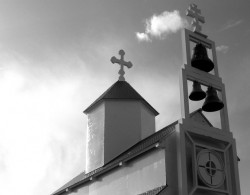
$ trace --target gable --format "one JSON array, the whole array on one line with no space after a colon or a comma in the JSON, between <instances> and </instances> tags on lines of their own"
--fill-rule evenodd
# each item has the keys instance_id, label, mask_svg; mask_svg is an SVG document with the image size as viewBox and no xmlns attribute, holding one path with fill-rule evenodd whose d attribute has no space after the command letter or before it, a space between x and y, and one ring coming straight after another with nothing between
<instances>
[{"instance_id":1,"label":"gable","mask_svg":"<svg viewBox=\"0 0 250 195\"><path fill-rule=\"evenodd\" d=\"M202 113L202 109L198 109L198 110L190 114L190 118L196 122L197 122L204 126L213 127L213 126L209 121Z\"/></svg>"}]
</instances>

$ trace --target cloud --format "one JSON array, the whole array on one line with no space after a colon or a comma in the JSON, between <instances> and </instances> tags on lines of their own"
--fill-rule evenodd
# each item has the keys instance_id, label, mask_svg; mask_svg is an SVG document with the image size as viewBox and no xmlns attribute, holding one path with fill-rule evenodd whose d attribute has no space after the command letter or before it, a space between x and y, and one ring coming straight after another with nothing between
<instances>
[{"instance_id":1,"label":"cloud","mask_svg":"<svg viewBox=\"0 0 250 195\"><path fill-rule=\"evenodd\" d=\"M228 52L229 48L229 47L225 45L221 45L216 47L216 51L224 53L224 54Z\"/></svg>"},{"instance_id":2,"label":"cloud","mask_svg":"<svg viewBox=\"0 0 250 195\"><path fill-rule=\"evenodd\" d=\"M149 34L137 32L136 34L136 38L137 37L139 41L151 41L151 40L148 35Z\"/></svg>"},{"instance_id":3,"label":"cloud","mask_svg":"<svg viewBox=\"0 0 250 195\"><path fill-rule=\"evenodd\" d=\"M235 27L239 25L244 21L242 20L232 20L228 21L223 27L222 25L221 31L227 30L231 28Z\"/></svg>"},{"instance_id":4,"label":"cloud","mask_svg":"<svg viewBox=\"0 0 250 195\"><path fill-rule=\"evenodd\" d=\"M33 64L28 59L15 55L9 54L3 55L3 52L0 56L0 62L2 69L0 72L0 87L2 94L0 98L0 116L2 120L0 124L0 181L2 185L1 193L6 195L22 193L27 195L38 194L50 194L52 190L56 190L61 184L57 184L78 167L82 166L83 158L83 144L84 134L82 132L84 125L78 125L83 123L81 112L82 112L81 105L87 100L77 95L79 89L90 90L87 85L83 84L82 75L87 80L90 78L88 70L84 68L84 64L80 61L83 67L81 73L66 77L64 76L60 77L56 76L54 72L50 72L47 67L43 67L45 71L40 71L40 75L33 75L36 71L28 69ZM16 188L10 191L11 186L15 182L17 175L22 175L22 179L16 184ZM73 59L63 64L63 68L71 64L81 59ZM46 186L42 189L38 186Z\"/></svg>"},{"instance_id":5,"label":"cloud","mask_svg":"<svg viewBox=\"0 0 250 195\"><path fill-rule=\"evenodd\" d=\"M0 87L3 94L0 99L1 101L1 107L0 116L3 120L0 126L1 127L0 134L1 136L0 141L1 145L0 154L4 155L4 161L1 160L2 168L0 176L0 180L3 185L1 191L5 194L10 194L9 190L17 175L22 175L23 179L19 181L16 187L11 193L16 194L21 191L25 194L33 194L32 192L43 177L44 177L48 167L56 167L56 162L53 164L49 162L54 158L61 153L53 153L48 146L53 137L57 138L61 136L62 140L57 141L57 145L61 142L65 142L68 133L67 128L58 125L73 115L71 105L73 97L68 94L74 94L76 83L62 82L59 84L51 81L50 86L36 86L36 88L23 90L25 86L29 85L30 79L25 78L23 74L14 70L8 70L3 73ZM76 158L80 154L75 154L74 158L64 160L71 164L71 160ZM61 113L65 112L64 107L67 111L68 117ZM29 188L25 185L29 182ZM81 143L79 139L77 143Z\"/></svg>"},{"instance_id":6,"label":"cloud","mask_svg":"<svg viewBox=\"0 0 250 195\"><path fill-rule=\"evenodd\" d=\"M188 22L185 19L181 17L179 11L175 10L171 12L166 11L162 13L159 15L153 15L150 19L146 19L145 26L145 32L136 32L136 36L139 41L151 41L152 36L153 37L162 39L166 38L169 34L175 33L179 30L187 26L188 26Z\"/></svg>"}]
</instances>

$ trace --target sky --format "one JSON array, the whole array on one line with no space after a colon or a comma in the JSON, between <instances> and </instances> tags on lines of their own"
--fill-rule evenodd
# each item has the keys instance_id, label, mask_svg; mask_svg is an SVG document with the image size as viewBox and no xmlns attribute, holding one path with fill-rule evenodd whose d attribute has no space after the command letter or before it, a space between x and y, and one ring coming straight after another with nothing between
<instances>
[{"instance_id":1,"label":"sky","mask_svg":"<svg viewBox=\"0 0 250 195\"><path fill-rule=\"evenodd\" d=\"M156 119L156 130L160 129L181 117L179 91L179 73L183 62L181 32L183 28L190 28L191 19L185 16L185 11L191 2L197 4L206 22L202 27L202 32L216 43L217 56L219 71L226 88L230 127L237 144L237 151L240 159L239 168L242 195L247 195L250 178L250 133L249 129L250 109L250 70L249 66L250 40L250 21L249 2L241 0L236 3L232 0L189 1L171 0L70 0L0 0L0 119L0 178L1 194L10 195L38 195L51 194L75 176L84 170L85 162L85 155L87 118L82 111L87 107L118 79L119 66L110 62L112 56L118 57L118 51L122 48L125 52L125 60L133 62L132 69L125 69L125 78L160 114Z\"/></svg>"}]
</instances>

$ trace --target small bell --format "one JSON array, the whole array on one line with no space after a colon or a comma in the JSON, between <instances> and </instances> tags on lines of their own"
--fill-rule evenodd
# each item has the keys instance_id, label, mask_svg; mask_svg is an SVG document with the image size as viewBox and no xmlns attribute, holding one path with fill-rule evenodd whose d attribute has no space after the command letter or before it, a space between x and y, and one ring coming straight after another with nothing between
<instances>
[{"instance_id":1,"label":"small bell","mask_svg":"<svg viewBox=\"0 0 250 195\"><path fill-rule=\"evenodd\" d=\"M206 93L207 93L207 96L204 103L202 107L202 110L208 112L212 112L216 111L221 110L224 106L223 102L220 100L217 94L216 88L215 90L213 87L208 87L208 89Z\"/></svg>"},{"instance_id":2,"label":"small bell","mask_svg":"<svg viewBox=\"0 0 250 195\"><path fill-rule=\"evenodd\" d=\"M199 84L197 81L193 81L193 89L189 96L189 99L193 101L199 101L205 98L206 96L206 94L201 88L200 82Z\"/></svg>"},{"instance_id":3,"label":"small bell","mask_svg":"<svg viewBox=\"0 0 250 195\"><path fill-rule=\"evenodd\" d=\"M191 66L198 69L206 72L210 72L214 67L214 63L208 57L206 47L200 43L194 47L194 52L191 61Z\"/></svg>"}]
</instances>

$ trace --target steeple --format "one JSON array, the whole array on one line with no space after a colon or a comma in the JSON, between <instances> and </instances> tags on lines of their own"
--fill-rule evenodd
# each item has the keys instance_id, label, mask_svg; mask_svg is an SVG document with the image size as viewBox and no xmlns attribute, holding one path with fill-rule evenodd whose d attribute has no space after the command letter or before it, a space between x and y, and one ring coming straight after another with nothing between
<instances>
[{"instance_id":1,"label":"steeple","mask_svg":"<svg viewBox=\"0 0 250 195\"><path fill-rule=\"evenodd\" d=\"M87 137L86 158L86 171L89 172L102 166L141 140L155 132L155 117L159 113L125 80L122 73L121 73L118 81L116 82L109 88L87 108L84 112L88 117ZM123 60L124 52L119 63L126 64Z\"/></svg>"}]
</instances>

